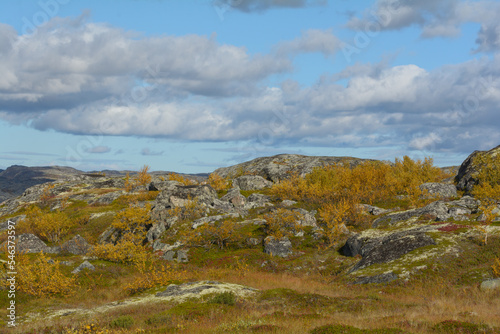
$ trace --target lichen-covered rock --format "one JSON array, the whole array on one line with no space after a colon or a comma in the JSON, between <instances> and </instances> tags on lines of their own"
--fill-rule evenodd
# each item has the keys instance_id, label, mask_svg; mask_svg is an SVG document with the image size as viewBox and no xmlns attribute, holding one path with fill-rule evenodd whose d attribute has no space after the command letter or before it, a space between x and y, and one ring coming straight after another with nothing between
<instances>
[{"instance_id":1,"label":"lichen-covered rock","mask_svg":"<svg viewBox=\"0 0 500 334\"><path fill-rule=\"evenodd\" d=\"M395 232L385 236L372 238L360 235L355 235L349 238L346 243L341 249L342 254L353 257L359 254L363 258L349 271L352 272L379 263L385 263L397 259L406 254L416 249L427 246L436 244L433 238L426 234L424 229L414 229L403 231Z\"/></svg>"},{"instance_id":2,"label":"lichen-covered rock","mask_svg":"<svg viewBox=\"0 0 500 334\"><path fill-rule=\"evenodd\" d=\"M369 214L375 215L379 215L387 213L391 211L392 210L385 209L370 205L366 204L360 204L359 207L361 210Z\"/></svg>"},{"instance_id":3,"label":"lichen-covered rock","mask_svg":"<svg viewBox=\"0 0 500 334\"><path fill-rule=\"evenodd\" d=\"M49 247L39 238L33 234L25 233L27 234L22 234L17 237L16 251L20 252L33 253L38 253L43 251L45 253L49 252Z\"/></svg>"},{"instance_id":4,"label":"lichen-covered rock","mask_svg":"<svg viewBox=\"0 0 500 334\"><path fill-rule=\"evenodd\" d=\"M431 183L425 183L419 186L419 188L423 191L427 191L429 195L434 196L441 198L448 198L457 197L457 190L455 185L451 184L447 184L434 182L429 182Z\"/></svg>"},{"instance_id":5,"label":"lichen-covered rock","mask_svg":"<svg viewBox=\"0 0 500 334\"><path fill-rule=\"evenodd\" d=\"M198 298L204 295L225 292L232 292L241 297L245 297L258 291L255 289L235 284L226 283L214 281L200 281L198 282L191 282L178 285L174 284L169 285L165 290L156 294L156 297L175 297Z\"/></svg>"},{"instance_id":6,"label":"lichen-covered rock","mask_svg":"<svg viewBox=\"0 0 500 334\"><path fill-rule=\"evenodd\" d=\"M237 178L233 180L233 186L237 186L238 187L242 190L248 191L255 190L259 190L270 187L274 184L273 183L258 175L245 175Z\"/></svg>"},{"instance_id":7,"label":"lichen-covered rock","mask_svg":"<svg viewBox=\"0 0 500 334\"><path fill-rule=\"evenodd\" d=\"M478 155L485 154L495 156L500 153L500 145L488 151L475 151L467 157L465 161L461 165L455 180L457 184L457 188L464 191L469 194L470 194L473 188L478 182L476 177L481 167L477 165L474 160Z\"/></svg>"},{"instance_id":8,"label":"lichen-covered rock","mask_svg":"<svg viewBox=\"0 0 500 334\"><path fill-rule=\"evenodd\" d=\"M84 238L79 235L77 235L71 239L63 244L62 246L61 244L61 251L64 252L70 253L76 255L83 255L90 251L92 247Z\"/></svg>"},{"instance_id":9,"label":"lichen-covered rock","mask_svg":"<svg viewBox=\"0 0 500 334\"><path fill-rule=\"evenodd\" d=\"M496 278L498 279L490 279L482 282L480 286L480 289L484 291L497 289L500 290L500 278Z\"/></svg>"},{"instance_id":10,"label":"lichen-covered rock","mask_svg":"<svg viewBox=\"0 0 500 334\"><path fill-rule=\"evenodd\" d=\"M467 220L469 214L477 212L480 202L469 196L463 196L461 199L447 202L443 201L437 201L429 204L421 208L404 211L400 212L390 213L377 219L372 223L372 227L379 227L388 225L392 225L399 222L407 220L414 217L426 216L437 221L444 221L449 219L458 220Z\"/></svg>"},{"instance_id":11,"label":"lichen-covered rock","mask_svg":"<svg viewBox=\"0 0 500 334\"><path fill-rule=\"evenodd\" d=\"M235 187L231 189L230 189L227 194L220 198L221 201L224 201L228 202L232 204L236 207L242 207L246 204L247 200L246 200L245 196L241 195L240 188L236 187Z\"/></svg>"},{"instance_id":12,"label":"lichen-covered rock","mask_svg":"<svg viewBox=\"0 0 500 334\"><path fill-rule=\"evenodd\" d=\"M316 167L341 163L345 163L353 167L358 164L368 160L348 157L307 156L291 154L282 154L274 156L257 158L234 166L219 168L213 172L223 177L234 177L242 173L257 175L274 182L288 178L291 172L295 172L302 176L308 174Z\"/></svg>"},{"instance_id":13,"label":"lichen-covered rock","mask_svg":"<svg viewBox=\"0 0 500 334\"><path fill-rule=\"evenodd\" d=\"M269 236L264 239L264 252L273 256L285 257L289 256L292 252L292 245L290 241L287 237L284 237L279 240L271 236Z\"/></svg>"}]
</instances>

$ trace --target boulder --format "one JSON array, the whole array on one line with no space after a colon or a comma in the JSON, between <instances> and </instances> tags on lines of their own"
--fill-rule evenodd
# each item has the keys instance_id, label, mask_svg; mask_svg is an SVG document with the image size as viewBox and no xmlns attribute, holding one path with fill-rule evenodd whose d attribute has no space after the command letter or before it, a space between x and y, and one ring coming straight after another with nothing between
<instances>
[{"instance_id":1,"label":"boulder","mask_svg":"<svg viewBox=\"0 0 500 334\"><path fill-rule=\"evenodd\" d=\"M64 252L70 253L76 255L83 255L85 254L92 249L92 247L84 238L79 235L77 235L71 239L63 244L62 246L61 244L61 251Z\"/></svg>"},{"instance_id":2,"label":"boulder","mask_svg":"<svg viewBox=\"0 0 500 334\"><path fill-rule=\"evenodd\" d=\"M220 198L221 201L225 201L230 203L234 205L236 207L243 207L245 204L247 200L246 200L245 196L241 195L240 188L235 187L231 189L230 189L227 194Z\"/></svg>"},{"instance_id":3,"label":"boulder","mask_svg":"<svg viewBox=\"0 0 500 334\"><path fill-rule=\"evenodd\" d=\"M39 238L33 234L25 233L27 234L22 234L17 237L16 249L18 252L35 253L43 252L46 253L50 252L49 247Z\"/></svg>"},{"instance_id":4,"label":"boulder","mask_svg":"<svg viewBox=\"0 0 500 334\"><path fill-rule=\"evenodd\" d=\"M12 223L10 224L14 223L13 225L15 226L18 222L26 218L26 215L20 215L8 219L0 223L0 232L3 231L7 230L9 225L9 221Z\"/></svg>"},{"instance_id":5,"label":"boulder","mask_svg":"<svg viewBox=\"0 0 500 334\"><path fill-rule=\"evenodd\" d=\"M443 201L436 201L429 204L424 207L400 212L390 213L377 219L372 223L372 227L379 227L387 225L392 225L399 222L407 220L414 217L426 216L437 221L443 221L451 219L456 220L465 220L469 219L468 214L476 213L480 204L480 201L476 200L469 196L463 196L461 199L447 202Z\"/></svg>"},{"instance_id":6,"label":"boulder","mask_svg":"<svg viewBox=\"0 0 500 334\"><path fill-rule=\"evenodd\" d=\"M257 158L234 166L219 168L213 172L223 177L228 177L233 178L242 173L247 174L257 175L274 182L278 182L289 177L291 173L296 173L303 176L311 172L316 167L341 163L347 164L351 167L368 160L349 157L308 156L292 154L282 154L274 156Z\"/></svg>"},{"instance_id":7,"label":"boulder","mask_svg":"<svg viewBox=\"0 0 500 334\"><path fill-rule=\"evenodd\" d=\"M88 270L94 271L95 269L95 268L91 263L86 260L71 272L74 274L77 274L83 270L87 269Z\"/></svg>"},{"instance_id":8,"label":"boulder","mask_svg":"<svg viewBox=\"0 0 500 334\"><path fill-rule=\"evenodd\" d=\"M284 237L279 240L271 236L269 236L264 239L264 252L273 256L288 257L292 252L292 245L290 241L287 237Z\"/></svg>"},{"instance_id":9,"label":"boulder","mask_svg":"<svg viewBox=\"0 0 500 334\"><path fill-rule=\"evenodd\" d=\"M455 180L457 184L457 188L464 191L468 194L470 194L473 188L478 182L476 176L480 169L480 166L477 165L474 160L478 155L485 154L494 156L500 153L500 145L488 151L475 151L467 157L465 161L461 165Z\"/></svg>"},{"instance_id":10,"label":"boulder","mask_svg":"<svg viewBox=\"0 0 500 334\"><path fill-rule=\"evenodd\" d=\"M480 286L480 289L484 291L491 290L496 290L496 289L500 290L500 278L495 278L497 279L490 279L482 282Z\"/></svg>"},{"instance_id":11,"label":"boulder","mask_svg":"<svg viewBox=\"0 0 500 334\"><path fill-rule=\"evenodd\" d=\"M349 238L344 246L339 250L343 255L353 257L360 254L362 258L350 271L351 272L379 263L385 263L395 260L412 251L419 248L431 245L436 245L435 241L425 233L427 229L416 229L396 232L380 237L375 237L371 238L364 235L355 235Z\"/></svg>"},{"instance_id":12,"label":"boulder","mask_svg":"<svg viewBox=\"0 0 500 334\"><path fill-rule=\"evenodd\" d=\"M361 210L369 214L375 215L379 215L387 213L391 211L392 210L389 210L366 204L360 204L359 207Z\"/></svg>"},{"instance_id":13,"label":"boulder","mask_svg":"<svg viewBox=\"0 0 500 334\"><path fill-rule=\"evenodd\" d=\"M245 191L259 190L270 187L274 184L273 183L258 175L245 175L237 178L232 181L233 187L236 186Z\"/></svg>"},{"instance_id":14,"label":"boulder","mask_svg":"<svg viewBox=\"0 0 500 334\"><path fill-rule=\"evenodd\" d=\"M433 196L441 198L448 198L457 197L457 190L455 185L451 184L447 184L434 182L429 182L431 183L425 183L419 186L419 188L423 191L427 191L430 196Z\"/></svg>"},{"instance_id":15,"label":"boulder","mask_svg":"<svg viewBox=\"0 0 500 334\"><path fill-rule=\"evenodd\" d=\"M193 221L190 226L194 229L198 228L198 227L208 223L210 223L224 219L233 218L238 218L240 214L233 213L229 213L231 214L218 215L203 217Z\"/></svg>"}]
</instances>

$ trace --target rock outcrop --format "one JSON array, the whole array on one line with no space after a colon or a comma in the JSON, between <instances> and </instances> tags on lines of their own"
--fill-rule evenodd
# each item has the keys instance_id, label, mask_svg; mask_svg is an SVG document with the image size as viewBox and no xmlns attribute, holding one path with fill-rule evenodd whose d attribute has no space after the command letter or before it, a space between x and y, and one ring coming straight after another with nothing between
<instances>
[{"instance_id":1,"label":"rock outcrop","mask_svg":"<svg viewBox=\"0 0 500 334\"><path fill-rule=\"evenodd\" d=\"M264 239L264 252L273 256L288 257L292 252L292 245L290 241L286 236L280 239L277 239L271 236L269 236Z\"/></svg>"},{"instance_id":2,"label":"rock outcrop","mask_svg":"<svg viewBox=\"0 0 500 334\"><path fill-rule=\"evenodd\" d=\"M353 257L361 254L362 259L349 271L352 272L379 263L385 263L397 259L406 254L416 249L427 246L436 244L433 238L425 233L432 228L425 227L409 230L396 232L380 237L370 237L362 234L353 236L349 238L344 246L340 250L343 255Z\"/></svg>"},{"instance_id":3,"label":"rock outcrop","mask_svg":"<svg viewBox=\"0 0 500 334\"><path fill-rule=\"evenodd\" d=\"M470 194L473 188L477 183L476 176L481 167L477 165L474 160L478 155L485 154L495 156L500 153L500 145L488 151L475 151L467 157L465 161L461 165L455 180L457 184L457 188L466 192Z\"/></svg>"},{"instance_id":4,"label":"rock outcrop","mask_svg":"<svg viewBox=\"0 0 500 334\"><path fill-rule=\"evenodd\" d=\"M346 163L353 166L367 160L350 157L307 156L291 154L283 154L275 156L259 158L232 166L220 168L213 172L223 177L227 177L234 178L242 174L248 174L257 175L274 182L287 178L291 172L295 172L302 176L311 172L313 168L340 163Z\"/></svg>"},{"instance_id":5,"label":"rock outcrop","mask_svg":"<svg viewBox=\"0 0 500 334\"><path fill-rule=\"evenodd\" d=\"M480 202L469 196L465 196L458 200L448 202L442 201L436 201L421 208L404 211L400 212L390 213L377 219L372 223L372 227L380 227L388 225L392 225L399 222L407 220L413 217L425 216L429 219L432 219L438 221L442 221L451 219L456 220L466 220L470 218L466 216L477 212Z\"/></svg>"}]
</instances>

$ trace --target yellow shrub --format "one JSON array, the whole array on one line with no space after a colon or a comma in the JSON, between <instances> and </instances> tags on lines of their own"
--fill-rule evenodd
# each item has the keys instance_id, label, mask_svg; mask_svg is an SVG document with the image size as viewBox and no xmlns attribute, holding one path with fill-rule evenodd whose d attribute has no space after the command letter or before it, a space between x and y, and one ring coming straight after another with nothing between
<instances>
[{"instance_id":1,"label":"yellow shrub","mask_svg":"<svg viewBox=\"0 0 500 334\"><path fill-rule=\"evenodd\" d=\"M282 208L278 208L276 211L265 215L264 218L266 221L266 226L267 234L276 238L279 239L286 236L291 236L298 232L303 230L302 226L299 224L299 220L304 219L304 216L300 213L296 211L289 210Z\"/></svg>"},{"instance_id":2,"label":"yellow shrub","mask_svg":"<svg viewBox=\"0 0 500 334\"><path fill-rule=\"evenodd\" d=\"M142 245L137 243L134 239L130 233L121 239L115 244L108 243L106 244L101 244L94 246L92 251L92 255L100 259L118 263L137 263L144 260L148 255L146 248Z\"/></svg>"},{"instance_id":3,"label":"yellow shrub","mask_svg":"<svg viewBox=\"0 0 500 334\"><path fill-rule=\"evenodd\" d=\"M53 263L48 263L48 259L42 252L35 261L30 261L29 257L25 254L21 253L17 255L17 274L16 279L17 289L30 295L37 297L42 297L50 295L68 295L74 292L77 285L75 278L71 277L66 277L60 270L58 261L54 261Z\"/></svg>"},{"instance_id":4,"label":"yellow shrub","mask_svg":"<svg viewBox=\"0 0 500 334\"><path fill-rule=\"evenodd\" d=\"M229 178L228 177L224 178L219 175L219 174L215 173L211 173L208 178L208 182L211 187L217 191L222 191L227 190L231 187L231 183Z\"/></svg>"},{"instance_id":5,"label":"yellow shrub","mask_svg":"<svg viewBox=\"0 0 500 334\"><path fill-rule=\"evenodd\" d=\"M31 206L26 213L26 219L21 222L27 229L38 236L45 241L54 242L58 242L60 238L64 237L75 224L68 217L65 213L59 211L49 212L43 212L38 206Z\"/></svg>"},{"instance_id":6,"label":"yellow shrub","mask_svg":"<svg viewBox=\"0 0 500 334\"><path fill-rule=\"evenodd\" d=\"M219 249L223 249L230 244L236 242L245 237L237 231L238 226L234 222L226 221L221 221L219 222L207 223L195 229L190 228L183 233L184 242L188 245L193 246L199 246L210 247L216 244Z\"/></svg>"},{"instance_id":7,"label":"yellow shrub","mask_svg":"<svg viewBox=\"0 0 500 334\"><path fill-rule=\"evenodd\" d=\"M115 244L106 244L96 245L93 250L92 255L101 259L121 263L137 263L144 260L147 256L147 251L143 245L145 238L147 225L150 224L150 204L145 207L137 207L139 206L130 207L118 213L113 220L112 225L122 236L120 240Z\"/></svg>"},{"instance_id":8,"label":"yellow shrub","mask_svg":"<svg viewBox=\"0 0 500 334\"><path fill-rule=\"evenodd\" d=\"M337 202L324 204L319 210L319 216L326 226L325 227L325 234L329 246L334 246L338 239L344 232L346 228L346 224L350 221L354 221L359 213L359 210L356 204L346 199L342 199Z\"/></svg>"},{"instance_id":9,"label":"yellow shrub","mask_svg":"<svg viewBox=\"0 0 500 334\"><path fill-rule=\"evenodd\" d=\"M496 277L500 277L500 258L496 258L493 266L492 267L494 276Z\"/></svg>"},{"instance_id":10,"label":"yellow shrub","mask_svg":"<svg viewBox=\"0 0 500 334\"><path fill-rule=\"evenodd\" d=\"M151 175L147 172L151 169L148 165L144 165L139 171L133 178L131 178L128 172L126 175L125 180L125 187L126 191L130 191L135 188L139 186L145 186L151 182Z\"/></svg>"},{"instance_id":11,"label":"yellow shrub","mask_svg":"<svg viewBox=\"0 0 500 334\"><path fill-rule=\"evenodd\" d=\"M186 271L176 270L169 264L152 257L148 261L144 260L136 263L135 265L138 270L138 274L132 283L125 286L124 290L131 294L139 292L155 287L168 285L175 281L178 281L186 277Z\"/></svg>"}]
</instances>

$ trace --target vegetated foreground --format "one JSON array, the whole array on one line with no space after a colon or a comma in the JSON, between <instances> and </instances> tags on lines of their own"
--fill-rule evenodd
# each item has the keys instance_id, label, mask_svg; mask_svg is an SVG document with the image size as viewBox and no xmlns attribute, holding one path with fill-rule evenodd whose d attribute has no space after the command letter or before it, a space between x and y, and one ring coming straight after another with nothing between
<instances>
[{"instance_id":1,"label":"vegetated foreground","mask_svg":"<svg viewBox=\"0 0 500 334\"><path fill-rule=\"evenodd\" d=\"M451 333L500 333L500 154L498 147L486 152L474 152L459 169L434 167L431 159L415 161L406 157L393 163L349 158L284 155L256 159L236 166L218 169L202 182L175 174L151 175L147 166L134 175L108 177L102 174L83 174L29 188L21 196L7 200L0 205L3 272L3 288L0 292L0 332L21 333ZM14 258L16 273L16 327L8 329L9 283L7 279ZM8 235L16 235L16 255L8 254Z\"/></svg>"}]
</instances>

